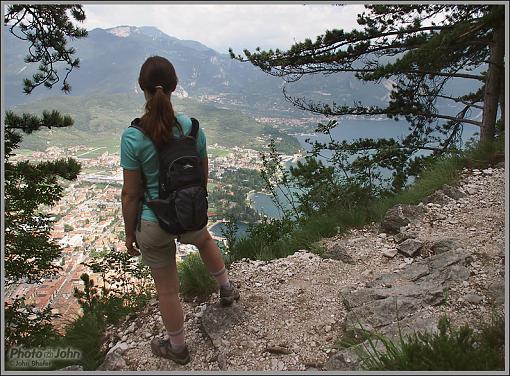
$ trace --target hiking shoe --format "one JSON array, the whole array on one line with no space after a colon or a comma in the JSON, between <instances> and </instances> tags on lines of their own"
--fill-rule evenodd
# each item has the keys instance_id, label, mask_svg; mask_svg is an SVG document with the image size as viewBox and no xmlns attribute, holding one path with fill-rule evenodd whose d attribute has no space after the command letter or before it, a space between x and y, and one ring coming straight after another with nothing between
<instances>
[{"instance_id":1,"label":"hiking shoe","mask_svg":"<svg viewBox=\"0 0 510 376\"><path fill-rule=\"evenodd\" d=\"M239 292L235 286L230 282L230 287L226 288L220 286L220 301L221 305L226 306L231 306L235 299L235 301L239 300L240 296Z\"/></svg>"},{"instance_id":2,"label":"hiking shoe","mask_svg":"<svg viewBox=\"0 0 510 376\"><path fill-rule=\"evenodd\" d=\"M173 350L169 339L164 340L159 338L154 338L151 342L151 349L153 354L157 356L163 357L171 360L177 363L182 365L187 364L190 360L190 355L187 346L180 352L178 353Z\"/></svg>"}]
</instances>

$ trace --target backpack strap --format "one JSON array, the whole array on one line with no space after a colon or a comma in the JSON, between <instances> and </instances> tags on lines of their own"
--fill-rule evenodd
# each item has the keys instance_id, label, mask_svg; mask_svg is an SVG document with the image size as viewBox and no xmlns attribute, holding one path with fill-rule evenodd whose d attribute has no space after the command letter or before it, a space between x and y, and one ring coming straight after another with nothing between
<instances>
[{"instance_id":1,"label":"backpack strap","mask_svg":"<svg viewBox=\"0 0 510 376\"><path fill-rule=\"evenodd\" d=\"M194 138L196 141L198 133L199 129L199 124L198 120L194 118L190 118L192 123L191 131L189 135L190 136Z\"/></svg>"},{"instance_id":2,"label":"backpack strap","mask_svg":"<svg viewBox=\"0 0 510 376\"><path fill-rule=\"evenodd\" d=\"M136 118L131 122L130 127L136 128L144 134L146 133L140 125L139 126L140 118Z\"/></svg>"}]
</instances>

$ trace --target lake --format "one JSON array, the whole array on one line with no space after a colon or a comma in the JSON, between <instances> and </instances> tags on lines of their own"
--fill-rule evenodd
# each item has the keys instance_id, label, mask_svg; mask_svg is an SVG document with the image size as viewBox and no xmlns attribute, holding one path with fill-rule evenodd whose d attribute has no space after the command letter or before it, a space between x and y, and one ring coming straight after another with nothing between
<instances>
[{"instance_id":1,"label":"lake","mask_svg":"<svg viewBox=\"0 0 510 376\"><path fill-rule=\"evenodd\" d=\"M223 237L222 230L226 230L226 227L224 222L218 222L213 225L209 230L212 234L219 237ZM248 228L248 224L244 222L237 222L238 230L236 233L236 237L239 238L245 236L247 232Z\"/></svg>"},{"instance_id":2,"label":"lake","mask_svg":"<svg viewBox=\"0 0 510 376\"><path fill-rule=\"evenodd\" d=\"M341 121L335 128L331 130L331 136L336 141L340 141L344 140L351 141L358 138L403 138L408 131L408 123L404 120L397 121L390 119L347 119ZM281 214L269 195L261 193L254 193L250 197L253 206L258 212L266 215L272 218L280 218ZM330 140L328 135L316 133L314 134L306 134L294 135L298 140L301 146L308 152L312 150L312 146L305 141L309 138L311 142L316 141L327 143ZM465 124L462 134L462 139L464 143L471 138L477 132L479 132L479 128L473 125ZM328 157L334 153L326 150L323 154ZM416 154L425 155L431 152L424 151ZM285 202L284 195L280 194L281 202ZM324 161L325 162L324 158L318 158Z\"/></svg>"}]
</instances>

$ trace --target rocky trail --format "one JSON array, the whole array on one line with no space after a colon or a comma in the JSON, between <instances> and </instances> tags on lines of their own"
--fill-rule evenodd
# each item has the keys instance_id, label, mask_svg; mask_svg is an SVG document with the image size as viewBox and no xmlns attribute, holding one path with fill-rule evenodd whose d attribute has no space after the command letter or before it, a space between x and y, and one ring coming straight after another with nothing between
<instances>
[{"instance_id":1,"label":"rocky trail","mask_svg":"<svg viewBox=\"0 0 510 376\"><path fill-rule=\"evenodd\" d=\"M505 281L505 173L503 167L483 170L465 170L457 187L446 187L430 196L418 205L403 205L391 208L382 224L374 224L322 241L326 251L322 258L304 249L288 257L267 262L243 260L230 265L230 277L240 289L241 299L230 308L220 307L216 293L203 303L184 303L186 337L193 361L183 366L152 355L149 344L152 337L165 333L156 300L152 301L143 312L130 315L119 326L108 328L103 345L108 354L98 370L152 371L156 370L189 371L347 370L358 368L357 358L352 350L339 350L336 344L340 338L355 337L360 325L393 336L398 330L397 322L404 332L419 328L434 329L438 319L445 312L454 324L473 323L488 318L494 309L503 310Z\"/></svg>"}]
</instances>

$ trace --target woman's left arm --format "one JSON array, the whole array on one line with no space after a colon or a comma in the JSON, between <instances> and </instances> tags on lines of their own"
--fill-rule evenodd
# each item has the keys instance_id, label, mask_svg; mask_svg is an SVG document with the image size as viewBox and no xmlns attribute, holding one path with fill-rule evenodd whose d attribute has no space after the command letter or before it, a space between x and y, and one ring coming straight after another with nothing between
<instances>
[{"instance_id":1,"label":"woman's left arm","mask_svg":"<svg viewBox=\"0 0 510 376\"><path fill-rule=\"evenodd\" d=\"M128 253L133 256L136 256L140 254L138 250L134 246L138 247L136 240L135 234L137 222L139 203L143 193L143 189L141 183L141 175L139 170L131 170L123 169L123 184L121 196L122 206L122 212L124 220L125 232L125 243Z\"/></svg>"}]
</instances>

